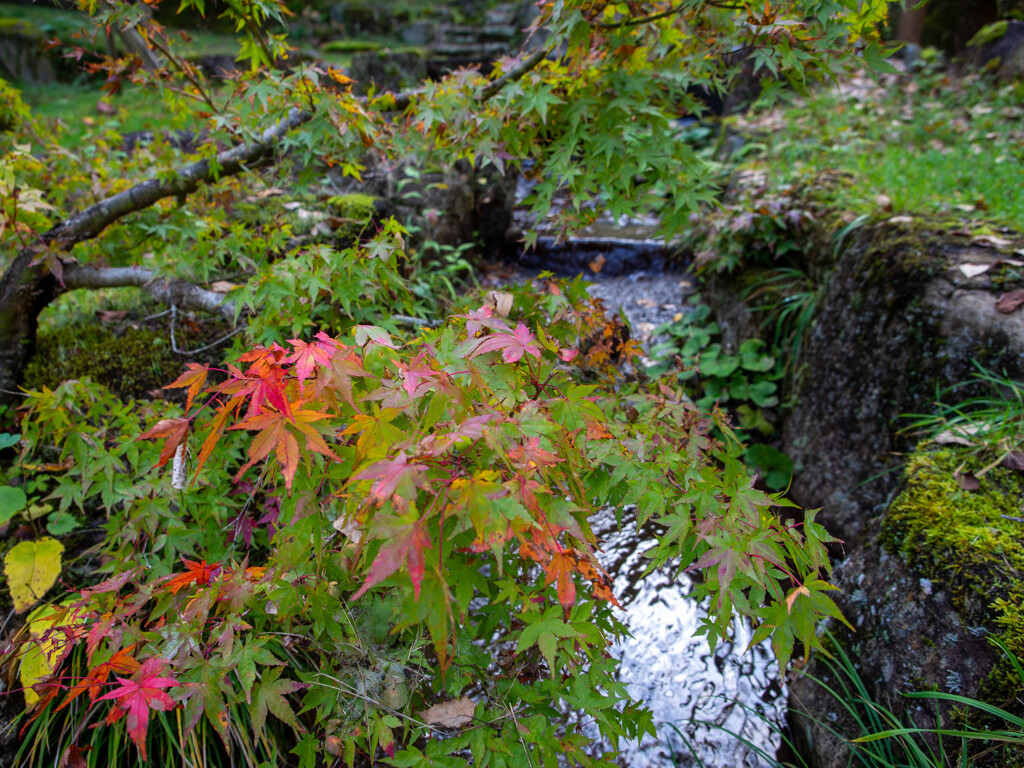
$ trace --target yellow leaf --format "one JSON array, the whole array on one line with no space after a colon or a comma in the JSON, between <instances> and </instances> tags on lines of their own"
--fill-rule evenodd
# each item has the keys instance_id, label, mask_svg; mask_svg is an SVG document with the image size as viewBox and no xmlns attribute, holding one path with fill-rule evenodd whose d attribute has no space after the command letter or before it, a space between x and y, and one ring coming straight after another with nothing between
<instances>
[{"instance_id":1,"label":"yellow leaf","mask_svg":"<svg viewBox=\"0 0 1024 768\"><path fill-rule=\"evenodd\" d=\"M44 605L33 611L27 619L27 626L30 638L20 662L19 675L25 698L27 712L33 709L40 697L31 687L54 671L56 661L63 655L67 639L62 632L51 632L47 637L46 632L54 627L71 626L81 622L75 613L64 608L53 605ZM73 602L72 598L64 603Z\"/></svg>"},{"instance_id":2,"label":"yellow leaf","mask_svg":"<svg viewBox=\"0 0 1024 768\"><path fill-rule=\"evenodd\" d=\"M44 596L56 580L61 570L63 545L53 538L46 537L37 541L21 542L9 551L4 560L4 569L15 610L22 613Z\"/></svg>"}]
</instances>

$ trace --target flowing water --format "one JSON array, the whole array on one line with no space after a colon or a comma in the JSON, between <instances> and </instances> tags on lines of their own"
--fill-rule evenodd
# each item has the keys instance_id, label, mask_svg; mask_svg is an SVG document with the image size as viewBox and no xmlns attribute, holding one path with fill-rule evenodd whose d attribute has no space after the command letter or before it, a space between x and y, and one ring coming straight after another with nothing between
<instances>
[{"instance_id":1,"label":"flowing water","mask_svg":"<svg viewBox=\"0 0 1024 768\"><path fill-rule=\"evenodd\" d=\"M785 724L786 696L776 663L767 642L747 649L751 635L749 624L735 621L729 641L721 641L713 654L705 638L693 636L707 608L691 596L692 582L687 575L660 571L644 575L650 536L636 534L631 520L624 519L621 531L611 510L594 521L594 530L603 541L600 560L615 580L615 592L625 609L620 617L633 635L616 644L611 653L621 660L619 675L633 697L644 702L653 714L658 737L645 737L640 743L620 744L619 765L630 768L770 768L781 740L779 729ZM524 256L505 280L530 279L541 269L572 275L582 272L594 282L590 292L603 299L609 312L623 311L637 337L649 346L657 327L685 310L694 285L686 273L665 271L673 262L672 251L654 237L656 222L640 220L612 222L598 220L587 232L561 243L542 233L537 250Z\"/></svg>"},{"instance_id":2,"label":"flowing water","mask_svg":"<svg viewBox=\"0 0 1024 768\"><path fill-rule=\"evenodd\" d=\"M643 701L653 713L658 735L644 738L640 743L622 744L619 764L631 768L685 768L702 765L708 768L758 768L770 766L780 741L777 729L785 723L786 702L776 663L766 642L746 650L752 632L746 622L733 622L731 641L721 641L713 654L704 638L693 635L706 611L703 605L690 597L692 582L686 575L660 571L643 576L647 563L642 552L650 546L649 537L636 535L631 520L624 520L620 531L610 510L594 521L595 532L604 540L600 559L615 581L615 593L625 608L620 616L633 635L617 643L611 653L622 661L618 673L633 698Z\"/></svg>"}]
</instances>

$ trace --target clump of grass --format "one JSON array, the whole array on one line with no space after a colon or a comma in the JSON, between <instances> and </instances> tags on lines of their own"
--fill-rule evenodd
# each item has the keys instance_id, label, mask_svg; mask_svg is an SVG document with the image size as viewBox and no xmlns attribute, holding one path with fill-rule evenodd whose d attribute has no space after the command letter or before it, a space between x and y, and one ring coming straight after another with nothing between
<instances>
[{"instance_id":1,"label":"clump of grass","mask_svg":"<svg viewBox=\"0 0 1024 768\"><path fill-rule=\"evenodd\" d=\"M937 713L935 729L904 725L893 712L880 704L872 697L853 662L830 632L828 638L835 657L822 661L827 674L822 677L806 676L830 695L853 726L853 732L840 733L833 724L809 713L803 714L831 734L848 743L851 749L850 765L865 768L967 768L978 755L998 744L1014 747L1024 747L1024 718L977 699L938 691L921 691L902 694L909 698L953 704L966 713L982 713L1005 727L982 730L969 727L941 728ZM807 758L799 753L791 736L782 726L769 720L759 710L737 703L750 715L762 720L794 757L790 760L784 760L736 732L710 721L692 720L693 723L722 731L755 753L762 763L774 768L810 768ZM1024 668L1006 645L997 638L990 636L990 641L1001 649L1019 677L1019 685L1024 687ZM679 736L698 768L706 767L678 724L664 723L665 727ZM681 765L683 755L674 754L674 762ZM939 741L930 743L926 736L939 736Z\"/></svg>"}]
</instances>

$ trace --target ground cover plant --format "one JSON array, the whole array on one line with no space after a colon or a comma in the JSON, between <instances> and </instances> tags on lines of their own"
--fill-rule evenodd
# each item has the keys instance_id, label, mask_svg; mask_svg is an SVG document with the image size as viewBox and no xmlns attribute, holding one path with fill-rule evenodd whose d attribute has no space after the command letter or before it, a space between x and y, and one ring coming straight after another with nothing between
<instances>
[{"instance_id":1,"label":"ground cover plant","mask_svg":"<svg viewBox=\"0 0 1024 768\"><path fill-rule=\"evenodd\" d=\"M288 70L282 4L228 1L219 6L239 32L241 71L217 86L174 49L170 36L137 5L83 2L100 28L134 28L162 64L148 69L133 55L95 65L109 91L146 85L162 95L167 113L197 126L188 142L161 135L127 149L117 123L89 127L80 147L64 146L25 115L24 132L7 134L0 169L6 261L0 297L0 386L9 410L0 523L8 526L3 560L13 615L26 618L4 661L26 700L17 759L29 764L110 765L151 757L188 765L388 761L396 766L606 764L563 711L593 720L610 743L651 730L650 716L624 693L605 650L618 631L609 579L598 564L588 517L602 506L636 505L639 524L656 519L667 532L651 545L651 564L699 571L711 611L702 630L714 644L738 613L756 623L755 642L770 637L781 664L817 645L816 621L838 614L829 597L827 535L809 512L798 521L784 500L755 489L728 421L716 408L699 409L672 378L624 377L616 365L637 355L578 282L521 287L482 303L437 300L443 285L408 257L409 230L390 218L347 231L343 242L297 233L298 218L267 201L289 194L321 199L316 180L329 169L358 178L369 160L447 167L459 160L513 170L532 159L535 213L545 214L556 194L570 201L560 218L567 230L596 217L595 201L620 214L659 204L667 232L684 225L695 203L710 196L699 157L675 138L673 114L701 110L691 86L724 84L737 63L707 52L747 46L755 64L800 86L837 64L830 57L858 42L868 57L879 8L820 2L768 6L545 4L535 25L551 33L544 45L499 62L489 79L465 70L411 92L357 97L343 72L301 63ZM167 389L178 401L121 399L86 378L18 393L43 309L67 291L120 286L141 288L175 313L203 310L240 325L223 366L193 362Z\"/></svg>"}]
</instances>

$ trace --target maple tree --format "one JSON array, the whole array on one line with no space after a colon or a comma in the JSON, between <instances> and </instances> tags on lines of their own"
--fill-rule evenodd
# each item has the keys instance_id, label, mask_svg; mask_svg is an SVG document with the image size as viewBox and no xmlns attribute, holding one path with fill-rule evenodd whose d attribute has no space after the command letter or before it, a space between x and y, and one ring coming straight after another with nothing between
<instances>
[{"instance_id":1,"label":"maple tree","mask_svg":"<svg viewBox=\"0 0 1024 768\"><path fill-rule=\"evenodd\" d=\"M547 215L557 194L569 199L557 221L567 229L593 219L600 204L616 215L656 207L668 233L684 225L693 205L712 194L709 169L678 136L672 116L702 110L693 87L718 87L740 66L722 53L742 48L763 71L798 85L828 72L837 51L857 45L870 57L874 6L822 0L770 4L561 2L541 5L534 31L548 33L545 44L498 62L490 76L464 70L408 93L356 96L340 72L301 65L284 72L271 66L288 52L284 37L265 29L286 10L275 0L223 4L240 31L241 56L252 68L216 90L172 46L165 30L130 4L84 2L100 27L132 25L166 61L150 70L131 57L97 63L113 88L130 79L157 88L210 136L188 163L165 146L125 157L114 140L96 142L86 175L75 152L54 152L47 164L17 144L0 160L0 186L19 193L4 202L1 237L13 253L0 284L0 391L14 391L42 308L67 289L134 284L175 307L203 308L247 324L224 367L192 363L167 389L184 391L184 405L125 403L85 380L27 393L19 412L20 452L12 470L26 487L103 529L95 551L105 581L77 592L60 616L10 652L15 663L32 648L46 651L47 671L26 683L40 697L22 729L25 760L107 766L130 740L143 758L170 737L172 754L218 749L240 764L315 764L324 751L348 765L385 756L395 766L457 765L611 764L559 710L584 712L610 743L654 731L650 716L616 683L608 646L623 629L589 521L602 507L635 508L638 536L650 520L666 531L651 543L651 566L701 571L694 593L710 605L702 631L714 645L738 612L771 640L783 666L797 650L819 647L814 622L837 612L829 597L827 535L809 511L799 522L785 518L786 502L755 488L725 415L698 409L674 377L651 380L637 372L639 351L578 280L517 287L493 307L453 298L442 322L401 329L395 318L442 309L409 271L409 231L392 219L350 245L294 246L287 226L235 227L230 212L245 188L237 174L285 152L289 160L263 172L301 186L304 169L331 166L359 176L370 149L379 161L488 164L512 172L532 160L534 213ZM246 275L227 300L191 282L231 270ZM444 739L420 716L447 701L460 702ZM144 260L139 242L155 240L153 258Z\"/></svg>"}]
</instances>

